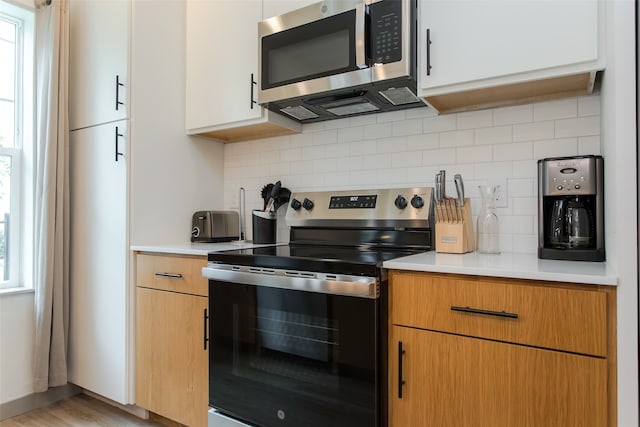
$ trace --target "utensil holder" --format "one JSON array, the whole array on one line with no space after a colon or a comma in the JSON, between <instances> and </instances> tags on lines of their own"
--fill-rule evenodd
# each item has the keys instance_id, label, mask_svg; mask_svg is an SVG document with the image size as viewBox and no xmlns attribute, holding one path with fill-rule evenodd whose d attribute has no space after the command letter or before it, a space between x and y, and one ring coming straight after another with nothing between
<instances>
[{"instance_id":1,"label":"utensil holder","mask_svg":"<svg viewBox=\"0 0 640 427\"><path fill-rule=\"evenodd\" d=\"M260 244L272 244L276 243L276 233L277 229L276 212L267 212L259 210L252 210L252 221L253 243Z\"/></svg>"},{"instance_id":2,"label":"utensil holder","mask_svg":"<svg viewBox=\"0 0 640 427\"><path fill-rule=\"evenodd\" d=\"M465 197L463 206L459 207L455 204L456 199L446 199L435 203L435 237L436 241L435 248L436 252L447 253L467 253L475 250L475 246L470 199Z\"/></svg>"}]
</instances>

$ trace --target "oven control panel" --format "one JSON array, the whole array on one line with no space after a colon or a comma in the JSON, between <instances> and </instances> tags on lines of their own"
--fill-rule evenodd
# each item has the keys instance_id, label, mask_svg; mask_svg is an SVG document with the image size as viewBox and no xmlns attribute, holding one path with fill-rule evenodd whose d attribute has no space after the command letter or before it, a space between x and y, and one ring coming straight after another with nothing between
<instances>
[{"instance_id":1,"label":"oven control panel","mask_svg":"<svg viewBox=\"0 0 640 427\"><path fill-rule=\"evenodd\" d=\"M287 225L296 227L307 226L318 226L399 227L416 227L431 228L433 221L433 187L416 187L410 188L357 190L292 193L286 216Z\"/></svg>"}]
</instances>

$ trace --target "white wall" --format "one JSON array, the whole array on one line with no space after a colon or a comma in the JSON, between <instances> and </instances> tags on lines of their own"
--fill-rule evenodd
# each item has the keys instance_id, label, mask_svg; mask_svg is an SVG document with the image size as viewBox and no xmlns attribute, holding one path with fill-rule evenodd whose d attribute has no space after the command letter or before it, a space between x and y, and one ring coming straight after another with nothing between
<instances>
[{"instance_id":1,"label":"white wall","mask_svg":"<svg viewBox=\"0 0 640 427\"><path fill-rule=\"evenodd\" d=\"M33 377L32 372L34 336L34 294L30 292L10 295L0 295L0 404L31 394L33 390Z\"/></svg>"},{"instance_id":2,"label":"white wall","mask_svg":"<svg viewBox=\"0 0 640 427\"><path fill-rule=\"evenodd\" d=\"M601 153L600 132L600 97L595 95L546 102L431 117L430 109L417 109L351 118L305 125L303 134L235 144L225 145L225 207L237 207L238 189L244 187L247 193L247 211L261 207L260 191L263 185L278 180L290 190L323 190L426 186L433 186L435 174L441 169L447 170L447 190L449 194L456 193L451 179L455 173L462 173L467 192L472 198L473 213L477 215L480 205L477 185L485 181L497 181L501 178L507 178L508 207L498 209L501 231L501 250L532 253L537 251L537 160L546 157ZM279 210L279 241L288 239L283 217L285 207ZM247 234L251 238L250 221L248 217Z\"/></svg>"}]
</instances>

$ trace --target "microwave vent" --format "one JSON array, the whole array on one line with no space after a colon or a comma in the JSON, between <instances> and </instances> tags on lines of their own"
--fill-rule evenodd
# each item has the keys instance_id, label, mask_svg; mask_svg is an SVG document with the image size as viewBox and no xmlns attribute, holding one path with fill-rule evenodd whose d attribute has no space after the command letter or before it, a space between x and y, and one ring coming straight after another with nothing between
<instances>
[{"instance_id":1,"label":"microwave vent","mask_svg":"<svg viewBox=\"0 0 640 427\"><path fill-rule=\"evenodd\" d=\"M387 90L378 92L393 105L403 105L412 103L421 102L421 101L409 88L405 87L399 88L391 88Z\"/></svg>"},{"instance_id":2,"label":"microwave vent","mask_svg":"<svg viewBox=\"0 0 640 427\"><path fill-rule=\"evenodd\" d=\"M281 109L280 111L299 120L314 119L320 117L316 113L302 106L289 106Z\"/></svg>"},{"instance_id":3,"label":"microwave vent","mask_svg":"<svg viewBox=\"0 0 640 427\"><path fill-rule=\"evenodd\" d=\"M379 110L380 108L366 101L363 102L355 103L346 105L338 106L330 108L326 108L326 112L327 111L337 116L343 116L348 115L357 114Z\"/></svg>"}]
</instances>

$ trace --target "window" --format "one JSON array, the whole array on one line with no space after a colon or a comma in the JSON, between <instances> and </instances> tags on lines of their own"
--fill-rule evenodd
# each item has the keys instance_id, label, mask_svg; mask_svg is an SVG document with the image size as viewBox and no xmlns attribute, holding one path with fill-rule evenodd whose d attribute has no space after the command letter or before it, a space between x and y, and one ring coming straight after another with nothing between
<instances>
[{"instance_id":1,"label":"window","mask_svg":"<svg viewBox=\"0 0 640 427\"><path fill-rule=\"evenodd\" d=\"M0 68L0 288L17 287L24 285L21 273L23 250L22 245L26 215L20 215L25 207L25 183L29 180L23 175L24 153L32 152L33 96L33 12L0 0Z\"/></svg>"}]
</instances>

